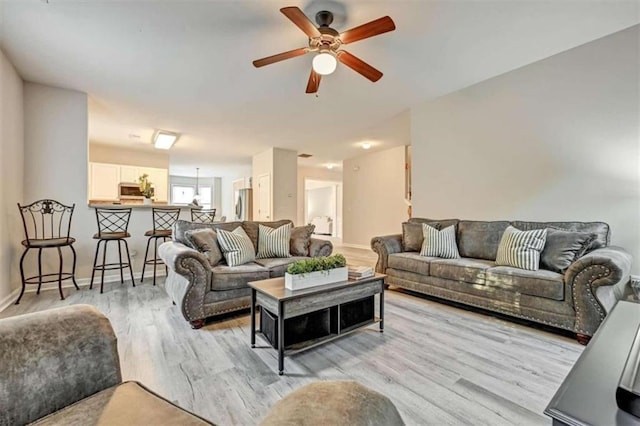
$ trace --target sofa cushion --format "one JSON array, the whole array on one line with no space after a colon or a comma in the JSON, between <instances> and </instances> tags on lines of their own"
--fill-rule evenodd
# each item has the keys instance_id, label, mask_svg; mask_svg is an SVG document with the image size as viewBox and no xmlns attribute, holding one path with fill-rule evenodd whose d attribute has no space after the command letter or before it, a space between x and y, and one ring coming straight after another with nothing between
<instances>
[{"instance_id":1,"label":"sofa cushion","mask_svg":"<svg viewBox=\"0 0 640 426\"><path fill-rule=\"evenodd\" d=\"M461 257L490 260L495 260L499 244L505 229L511 224L507 221L461 221L458 223L457 234L458 249Z\"/></svg>"},{"instance_id":2,"label":"sofa cushion","mask_svg":"<svg viewBox=\"0 0 640 426\"><path fill-rule=\"evenodd\" d=\"M419 253L409 252L400 253L390 254L388 257L388 268L390 268L412 272L415 272L424 275L429 275L429 261L435 258L421 256Z\"/></svg>"},{"instance_id":3,"label":"sofa cushion","mask_svg":"<svg viewBox=\"0 0 640 426\"><path fill-rule=\"evenodd\" d=\"M47 425L122 425L126 424L173 425L209 425L212 424L186 411L154 393L137 382L127 382L108 388L40 419L31 424L42 426Z\"/></svg>"},{"instance_id":4,"label":"sofa cushion","mask_svg":"<svg viewBox=\"0 0 640 426\"><path fill-rule=\"evenodd\" d=\"M493 261L478 259L467 258L451 259L430 258L430 276L476 284L485 284L485 271L496 265Z\"/></svg>"},{"instance_id":5,"label":"sofa cushion","mask_svg":"<svg viewBox=\"0 0 640 426\"><path fill-rule=\"evenodd\" d=\"M593 241L597 238L596 234L590 233L566 231L552 228L548 228L546 242L540 258L540 266L545 269L560 273L564 273L571 264L584 254Z\"/></svg>"},{"instance_id":6,"label":"sofa cushion","mask_svg":"<svg viewBox=\"0 0 640 426\"><path fill-rule=\"evenodd\" d=\"M460 219L440 219L418 218L410 218L408 222L411 223L415 223L420 224L425 223L429 224L436 223L440 224L438 229L443 229L452 225L456 226L456 229Z\"/></svg>"},{"instance_id":7,"label":"sofa cushion","mask_svg":"<svg viewBox=\"0 0 640 426\"><path fill-rule=\"evenodd\" d=\"M422 256L435 257L450 259L455 259L460 257L457 247L455 227L452 225L440 231L425 223L422 224L424 238L420 253Z\"/></svg>"},{"instance_id":8,"label":"sofa cushion","mask_svg":"<svg viewBox=\"0 0 640 426\"><path fill-rule=\"evenodd\" d=\"M248 263L236 266L220 265L212 268L211 281L211 290L216 291L228 290L248 287L247 282L271 278L269 270L263 266L253 262Z\"/></svg>"},{"instance_id":9,"label":"sofa cushion","mask_svg":"<svg viewBox=\"0 0 640 426\"><path fill-rule=\"evenodd\" d=\"M278 220L280 221L264 222L250 221L246 221L242 222L242 226L248 236L251 240L254 246L255 251L256 253L258 249L259 227L260 224L272 228L277 228L286 224L291 224L292 227L294 223L290 220Z\"/></svg>"},{"instance_id":10,"label":"sofa cushion","mask_svg":"<svg viewBox=\"0 0 640 426\"><path fill-rule=\"evenodd\" d=\"M271 278L284 276L286 268L292 263L301 260L310 258L306 256L294 256L296 257L280 258L276 258L256 259L256 263L262 266L268 270Z\"/></svg>"},{"instance_id":11,"label":"sofa cushion","mask_svg":"<svg viewBox=\"0 0 640 426\"><path fill-rule=\"evenodd\" d=\"M540 255L545 245L547 232L547 229L541 229L526 231L522 231L517 229L510 225L504 232L499 245L496 260L496 265L509 266L534 271L539 269L540 261Z\"/></svg>"},{"instance_id":12,"label":"sofa cushion","mask_svg":"<svg viewBox=\"0 0 640 426\"><path fill-rule=\"evenodd\" d=\"M181 243L191 248L196 249L192 244L192 242L186 237L185 232L202 229L223 229L229 231L231 231L242 225L242 222L227 222L223 223L219 222L213 223L195 223L184 220L179 220L172 226L172 236L174 241Z\"/></svg>"},{"instance_id":13,"label":"sofa cushion","mask_svg":"<svg viewBox=\"0 0 640 426\"><path fill-rule=\"evenodd\" d=\"M255 260L255 252L251 241L241 226L237 228L231 232L219 229L217 233L218 241L226 261L229 266L238 266Z\"/></svg>"},{"instance_id":14,"label":"sofa cushion","mask_svg":"<svg viewBox=\"0 0 640 426\"><path fill-rule=\"evenodd\" d=\"M291 256L309 256L309 248L311 241L311 237L315 229L315 226L311 224L304 226L295 227L291 230L290 251Z\"/></svg>"},{"instance_id":15,"label":"sofa cushion","mask_svg":"<svg viewBox=\"0 0 640 426\"><path fill-rule=\"evenodd\" d=\"M412 222L404 222L402 225L402 250L405 252L420 252L421 250L424 237L422 227L422 223ZM424 222L438 231L441 225L437 222Z\"/></svg>"},{"instance_id":16,"label":"sofa cushion","mask_svg":"<svg viewBox=\"0 0 640 426\"><path fill-rule=\"evenodd\" d=\"M290 238L292 225L289 223L276 228L268 227L263 225L259 225L258 250L256 258L290 258Z\"/></svg>"},{"instance_id":17,"label":"sofa cushion","mask_svg":"<svg viewBox=\"0 0 640 426\"><path fill-rule=\"evenodd\" d=\"M544 270L533 271L505 266L497 266L486 270L486 286L497 287L524 294L560 301L564 300L564 288L563 275L552 271Z\"/></svg>"},{"instance_id":18,"label":"sofa cushion","mask_svg":"<svg viewBox=\"0 0 640 426\"><path fill-rule=\"evenodd\" d=\"M601 222L537 222L515 221L511 224L517 228L523 230L527 230L547 228L556 228L568 231L592 233L596 235L596 237L588 249L589 251L599 248L608 246L610 239L610 229L608 224Z\"/></svg>"},{"instance_id":19,"label":"sofa cushion","mask_svg":"<svg viewBox=\"0 0 640 426\"><path fill-rule=\"evenodd\" d=\"M217 240L217 235L216 231L210 228L190 230L185 232L185 236L194 248L205 255L209 261L209 262L212 267L218 265L224 258L220 247Z\"/></svg>"}]
</instances>

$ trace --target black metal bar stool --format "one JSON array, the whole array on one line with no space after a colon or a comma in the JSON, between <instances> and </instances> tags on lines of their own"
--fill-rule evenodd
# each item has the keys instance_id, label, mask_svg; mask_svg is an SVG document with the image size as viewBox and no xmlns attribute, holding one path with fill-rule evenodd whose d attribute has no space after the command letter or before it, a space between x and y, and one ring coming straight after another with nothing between
<instances>
[{"instance_id":1,"label":"black metal bar stool","mask_svg":"<svg viewBox=\"0 0 640 426\"><path fill-rule=\"evenodd\" d=\"M71 279L75 287L79 289L75 279L76 259L76 254L73 244L76 240L70 237L71 222L75 204L67 206L50 199L42 199L25 206L18 204L23 224L26 239L21 242L25 249L20 260L20 268L22 287L19 297L14 304L18 304L23 296L27 284L38 284L37 294L39 294L43 283L58 282L58 287L61 299L64 300L64 295L62 289L62 281ZM42 274L42 251L47 248L57 248L59 259L59 269L57 273ZM25 278L23 263L28 251L38 248L38 275ZM73 264L71 272L63 272L63 257L61 247L70 247L73 255Z\"/></svg>"},{"instance_id":2,"label":"black metal bar stool","mask_svg":"<svg viewBox=\"0 0 640 426\"><path fill-rule=\"evenodd\" d=\"M145 269L147 265L153 265L153 285L156 286L156 269L158 264L163 264L162 260L157 256L158 246L158 240L162 239L164 243L167 239L172 237L172 227L179 218L180 208L152 208L153 224L153 229L144 233L148 238L145 254L141 280L142 284L144 277ZM151 240L154 240L154 251L152 259L148 259L148 256ZM168 269L166 265L165 266L166 273L168 273Z\"/></svg>"},{"instance_id":3,"label":"black metal bar stool","mask_svg":"<svg viewBox=\"0 0 640 426\"><path fill-rule=\"evenodd\" d=\"M191 209L191 222L196 223L210 223L214 222L216 211L218 209Z\"/></svg>"},{"instance_id":4,"label":"black metal bar stool","mask_svg":"<svg viewBox=\"0 0 640 426\"><path fill-rule=\"evenodd\" d=\"M98 227L98 233L94 234L93 238L98 240L95 254L90 287L92 289L96 269L101 271L101 276L100 293L103 293L104 277L105 270L111 270L120 269L121 284L124 280L123 270L129 267L132 284L135 287L128 245L126 238L129 238L128 227L132 209L130 208L95 208L96 216ZM111 241L116 241L118 245L119 263L106 263L107 244ZM123 243L126 250L127 262L123 264L122 257L121 243ZM101 242L103 244L102 264L98 264L98 258Z\"/></svg>"}]
</instances>

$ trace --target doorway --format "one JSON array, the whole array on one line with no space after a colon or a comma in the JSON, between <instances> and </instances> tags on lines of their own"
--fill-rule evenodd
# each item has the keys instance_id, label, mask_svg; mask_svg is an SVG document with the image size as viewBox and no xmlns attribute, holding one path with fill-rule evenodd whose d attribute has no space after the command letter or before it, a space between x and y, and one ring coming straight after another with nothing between
<instances>
[{"instance_id":1,"label":"doorway","mask_svg":"<svg viewBox=\"0 0 640 426\"><path fill-rule=\"evenodd\" d=\"M342 182L313 179L305 179L304 184L304 213L305 223L315 225L315 229L314 233L316 236L342 238Z\"/></svg>"}]
</instances>

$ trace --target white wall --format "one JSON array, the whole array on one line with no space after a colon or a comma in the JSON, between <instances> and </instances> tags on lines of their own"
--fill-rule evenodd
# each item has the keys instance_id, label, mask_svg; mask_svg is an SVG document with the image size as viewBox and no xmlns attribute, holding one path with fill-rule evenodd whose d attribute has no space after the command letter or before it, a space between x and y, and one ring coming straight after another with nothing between
<instances>
[{"instance_id":1,"label":"white wall","mask_svg":"<svg viewBox=\"0 0 640 426\"><path fill-rule=\"evenodd\" d=\"M640 215L639 52L640 26L631 28L570 50L427 103L412 110L413 181L413 216L435 218L456 217L466 219L493 220L498 219L604 221L611 225L612 243L629 249L635 258L634 273L640 275Z\"/></svg>"},{"instance_id":2,"label":"white wall","mask_svg":"<svg viewBox=\"0 0 640 426\"><path fill-rule=\"evenodd\" d=\"M11 292L20 286L18 263L22 250L19 242L23 239L22 225L16 203L23 202L23 175L24 123L23 82L12 65L0 50L0 190L2 194L0 198L0 306L6 302L10 303Z\"/></svg>"},{"instance_id":3,"label":"white wall","mask_svg":"<svg viewBox=\"0 0 640 426\"><path fill-rule=\"evenodd\" d=\"M271 210L269 216L274 220L289 219L294 221L298 218L297 155L296 151L278 148L271 148L263 152L255 155L252 160L253 192L253 215L254 219L258 219L259 201L259 192L256 190L260 175L270 174L271 189Z\"/></svg>"},{"instance_id":4,"label":"white wall","mask_svg":"<svg viewBox=\"0 0 640 426\"><path fill-rule=\"evenodd\" d=\"M343 217L344 223L343 244L370 247L370 239L375 236L401 233L401 222L407 221L407 206L404 200L405 176L405 146L400 146L391 149L369 153L343 162L343 184L344 202Z\"/></svg>"},{"instance_id":5,"label":"white wall","mask_svg":"<svg viewBox=\"0 0 640 426\"><path fill-rule=\"evenodd\" d=\"M307 215L308 220L318 216L326 216L332 218L335 224L336 218L336 185L319 188L307 189L306 192L308 210Z\"/></svg>"},{"instance_id":6,"label":"white wall","mask_svg":"<svg viewBox=\"0 0 640 426\"><path fill-rule=\"evenodd\" d=\"M305 167L299 166L297 176L297 191L298 195L297 206L297 225L303 225L307 222L304 216L304 205L305 199L304 195L305 191L305 179L321 180L326 181L339 182L343 181L342 171L333 169L329 170L325 168L313 167ZM342 196L339 194L338 216L342 216Z\"/></svg>"},{"instance_id":7,"label":"white wall","mask_svg":"<svg viewBox=\"0 0 640 426\"><path fill-rule=\"evenodd\" d=\"M274 170L272 178L272 194L273 198L272 207L274 220L287 219L294 221L297 219L297 205L298 201L297 182L297 152L293 150L274 148L274 162L273 164Z\"/></svg>"},{"instance_id":8,"label":"white wall","mask_svg":"<svg viewBox=\"0 0 640 426\"><path fill-rule=\"evenodd\" d=\"M136 149L113 145L103 144L93 141L89 143L89 161L93 162L126 165L131 165L141 167L162 168L169 169L170 159L168 152L157 150L153 151Z\"/></svg>"},{"instance_id":9,"label":"white wall","mask_svg":"<svg viewBox=\"0 0 640 426\"><path fill-rule=\"evenodd\" d=\"M78 277L85 277L89 275L93 259L94 241L90 238L96 231L96 222L94 212L87 207L88 159L88 128L87 95L80 92L27 82L24 86L25 151L24 164L24 201L32 201L44 198L51 198L68 205L76 204L72 226L72 236L78 240L74 246L78 254ZM43 257L46 268L57 269L57 255L54 250L45 250ZM27 257L28 275L35 275L35 256ZM69 267L72 261L68 249L65 249L65 262Z\"/></svg>"}]
</instances>

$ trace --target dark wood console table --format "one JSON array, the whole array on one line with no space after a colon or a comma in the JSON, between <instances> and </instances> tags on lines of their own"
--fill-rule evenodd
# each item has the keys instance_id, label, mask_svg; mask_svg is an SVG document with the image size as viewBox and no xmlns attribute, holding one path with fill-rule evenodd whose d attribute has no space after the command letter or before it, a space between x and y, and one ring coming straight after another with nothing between
<instances>
[{"instance_id":1,"label":"dark wood console table","mask_svg":"<svg viewBox=\"0 0 640 426\"><path fill-rule=\"evenodd\" d=\"M553 418L553 425L584 426L588 425L617 426L640 426L640 419L617 408L615 396L620 377L638 329L640 325L640 304L627 301L619 301L612 311L606 318L564 381L547 407L544 413Z\"/></svg>"}]
</instances>

